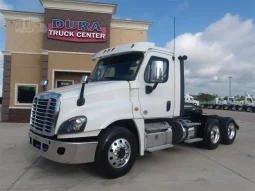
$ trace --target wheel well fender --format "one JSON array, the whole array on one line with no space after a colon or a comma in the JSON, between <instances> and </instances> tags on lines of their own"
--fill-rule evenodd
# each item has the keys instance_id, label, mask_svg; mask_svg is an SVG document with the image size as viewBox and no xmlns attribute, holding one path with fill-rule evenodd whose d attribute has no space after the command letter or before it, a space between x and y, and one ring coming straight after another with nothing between
<instances>
[{"instance_id":1,"label":"wheel well fender","mask_svg":"<svg viewBox=\"0 0 255 191\"><path fill-rule=\"evenodd\" d=\"M134 134L137 140L138 145L137 146L138 153L140 150L140 141L138 129L136 125L136 124L133 119L125 119L123 120L119 120L112 123L108 125L105 129L101 130L101 131L98 136L99 136L105 131L110 128L114 126L119 126L123 127L127 129Z\"/></svg>"},{"instance_id":2,"label":"wheel well fender","mask_svg":"<svg viewBox=\"0 0 255 191\"><path fill-rule=\"evenodd\" d=\"M225 120L231 120L235 123L234 124L239 131L240 126L239 128L239 126L236 122L232 117L219 117L218 115L218 119L221 125L224 119Z\"/></svg>"}]
</instances>

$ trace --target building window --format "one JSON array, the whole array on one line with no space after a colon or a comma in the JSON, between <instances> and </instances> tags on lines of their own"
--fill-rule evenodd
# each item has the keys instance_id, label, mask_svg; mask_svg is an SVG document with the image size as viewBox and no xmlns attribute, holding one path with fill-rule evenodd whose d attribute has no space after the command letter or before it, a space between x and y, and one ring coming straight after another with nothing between
<instances>
[{"instance_id":1,"label":"building window","mask_svg":"<svg viewBox=\"0 0 255 191\"><path fill-rule=\"evenodd\" d=\"M55 87L59 88L62 87L69 86L74 84L74 80L56 80L56 82Z\"/></svg>"},{"instance_id":2,"label":"building window","mask_svg":"<svg viewBox=\"0 0 255 191\"><path fill-rule=\"evenodd\" d=\"M16 84L16 93L15 91L16 97L16 105L31 105L33 101L35 95L37 94L38 90L38 85L36 84Z\"/></svg>"}]
</instances>

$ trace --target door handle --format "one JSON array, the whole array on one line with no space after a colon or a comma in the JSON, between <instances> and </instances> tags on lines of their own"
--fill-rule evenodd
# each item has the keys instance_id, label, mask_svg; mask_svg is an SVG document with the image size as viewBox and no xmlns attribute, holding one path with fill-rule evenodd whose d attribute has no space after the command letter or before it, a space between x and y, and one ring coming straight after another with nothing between
<instances>
[{"instance_id":1,"label":"door handle","mask_svg":"<svg viewBox=\"0 0 255 191\"><path fill-rule=\"evenodd\" d=\"M170 111L171 105L171 101L167 101L166 108L167 112Z\"/></svg>"}]
</instances>

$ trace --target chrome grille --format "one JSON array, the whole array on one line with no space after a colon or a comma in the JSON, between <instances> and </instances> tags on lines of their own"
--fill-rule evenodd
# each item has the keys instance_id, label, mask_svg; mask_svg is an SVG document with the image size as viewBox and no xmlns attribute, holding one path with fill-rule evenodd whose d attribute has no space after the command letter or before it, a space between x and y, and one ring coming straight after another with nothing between
<instances>
[{"instance_id":1,"label":"chrome grille","mask_svg":"<svg viewBox=\"0 0 255 191\"><path fill-rule=\"evenodd\" d=\"M32 129L38 133L46 135L54 135L55 126L60 108L61 99L61 95L56 93L43 93L35 96L32 107L30 119L30 123L31 129Z\"/></svg>"}]
</instances>

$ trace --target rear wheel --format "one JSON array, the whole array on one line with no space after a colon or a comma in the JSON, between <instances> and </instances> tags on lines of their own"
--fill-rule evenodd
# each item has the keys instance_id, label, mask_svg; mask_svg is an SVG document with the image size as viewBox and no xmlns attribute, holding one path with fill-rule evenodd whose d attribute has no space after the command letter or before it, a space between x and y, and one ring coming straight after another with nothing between
<instances>
[{"instance_id":1,"label":"rear wheel","mask_svg":"<svg viewBox=\"0 0 255 191\"><path fill-rule=\"evenodd\" d=\"M222 119L220 123L221 129L220 128L221 134L221 138L222 136L221 142L222 144L229 145L233 143L236 137L236 128L235 123L233 119L229 117L226 117Z\"/></svg>"},{"instance_id":2,"label":"rear wheel","mask_svg":"<svg viewBox=\"0 0 255 191\"><path fill-rule=\"evenodd\" d=\"M228 110L229 108L229 106L228 105L224 105L223 108L224 110Z\"/></svg>"},{"instance_id":3,"label":"rear wheel","mask_svg":"<svg viewBox=\"0 0 255 191\"><path fill-rule=\"evenodd\" d=\"M252 107L247 107L246 110L248 112L253 112Z\"/></svg>"},{"instance_id":4,"label":"rear wheel","mask_svg":"<svg viewBox=\"0 0 255 191\"><path fill-rule=\"evenodd\" d=\"M203 144L204 148L210 150L216 149L220 143L221 140L220 127L219 121L216 119L208 119L205 125L204 133L204 137Z\"/></svg>"},{"instance_id":5,"label":"rear wheel","mask_svg":"<svg viewBox=\"0 0 255 191\"><path fill-rule=\"evenodd\" d=\"M135 135L127 129L123 127L114 126L107 129L99 136L99 140L95 160L95 165L98 172L102 175L108 178L117 178L126 175L130 171L134 164L136 159L137 153L137 141Z\"/></svg>"}]
</instances>

